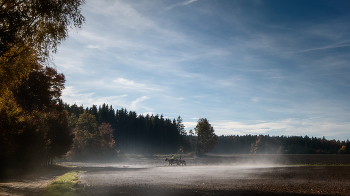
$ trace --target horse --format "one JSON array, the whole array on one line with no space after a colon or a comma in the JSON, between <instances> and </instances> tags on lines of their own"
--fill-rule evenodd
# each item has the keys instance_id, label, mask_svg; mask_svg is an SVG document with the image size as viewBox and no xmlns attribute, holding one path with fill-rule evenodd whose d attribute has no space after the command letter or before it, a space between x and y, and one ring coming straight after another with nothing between
<instances>
[{"instance_id":1,"label":"horse","mask_svg":"<svg viewBox=\"0 0 350 196\"><path fill-rule=\"evenodd\" d=\"M169 162L169 165L178 164L178 160L176 159L169 159L167 158L164 160Z\"/></svg>"},{"instance_id":2,"label":"horse","mask_svg":"<svg viewBox=\"0 0 350 196\"><path fill-rule=\"evenodd\" d=\"M186 161L184 160L178 160L177 165L186 165Z\"/></svg>"}]
</instances>

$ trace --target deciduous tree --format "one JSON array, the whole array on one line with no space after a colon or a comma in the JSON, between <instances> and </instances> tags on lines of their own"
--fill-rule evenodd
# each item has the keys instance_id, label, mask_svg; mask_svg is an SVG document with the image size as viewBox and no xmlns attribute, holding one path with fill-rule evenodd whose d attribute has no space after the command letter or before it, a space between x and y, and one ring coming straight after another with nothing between
<instances>
[{"instance_id":1,"label":"deciduous tree","mask_svg":"<svg viewBox=\"0 0 350 196\"><path fill-rule=\"evenodd\" d=\"M197 123L196 127L194 129L198 137L196 148L196 153L199 155L201 155L208 152L214 148L216 146L217 142L217 137L214 132L214 129L206 118L200 118Z\"/></svg>"},{"instance_id":2,"label":"deciduous tree","mask_svg":"<svg viewBox=\"0 0 350 196\"><path fill-rule=\"evenodd\" d=\"M51 162L56 157L60 157L68 151L72 142L72 136L69 129L67 112L63 110L63 104L59 98L64 87L64 83L65 79L63 74L58 74L55 69L36 65L36 69L32 70L27 79L19 85L7 88L0 98L2 104L0 106L0 118L1 126L0 133L2 136L0 139L0 144L3 148L0 158L4 162L10 162L16 160L17 163L40 163L40 161L47 163Z\"/></svg>"},{"instance_id":3,"label":"deciduous tree","mask_svg":"<svg viewBox=\"0 0 350 196\"><path fill-rule=\"evenodd\" d=\"M81 14L81 7L86 0L1 0L0 5L0 89L13 85L20 84L22 80L26 79L33 68L33 62L44 62L49 57L50 51L55 52L59 44L67 37L68 33L69 27L80 27L84 21L84 18Z\"/></svg>"},{"instance_id":4,"label":"deciduous tree","mask_svg":"<svg viewBox=\"0 0 350 196\"><path fill-rule=\"evenodd\" d=\"M113 150L115 143L113 136L113 130L110 124L103 122L99 127L98 125L95 116L86 112L79 115L79 119L77 120L75 125L69 125L75 127L73 131L75 136L72 149L67 153L67 158L72 159L90 159L104 156L113 154Z\"/></svg>"},{"instance_id":5,"label":"deciduous tree","mask_svg":"<svg viewBox=\"0 0 350 196\"><path fill-rule=\"evenodd\" d=\"M84 18L81 14L81 5L83 5L86 0L2 0L0 3L0 21L1 25L0 40L0 56L5 56L11 58L16 56L30 48L38 52L39 55L43 56L47 56L50 51L56 51L57 47L66 37L70 26L80 27L84 20Z\"/></svg>"},{"instance_id":6,"label":"deciduous tree","mask_svg":"<svg viewBox=\"0 0 350 196\"><path fill-rule=\"evenodd\" d=\"M113 130L111 126L111 125L103 122L99 127L99 132L101 139L101 150L107 153L115 146L115 141L113 135L114 128Z\"/></svg>"},{"instance_id":7,"label":"deciduous tree","mask_svg":"<svg viewBox=\"0 0 350 196\"><path fill-rule=\"evenodd\" d=\"M32 161L39 163L42 157L54 157L62 155L72 141L67 128L67 116L59 99L64 82L64 75L57 73L55 69L45 66L49 63L50 52L55 52L58 46L66 37L70 27L80 27L85 18L81 15L81 6L85 0L0 0L0 136L0 169L6 165L15 162L26 163Z\"/></svg>"},{"instance_id":8,"label":"deciduous tree","mask_svg":"<svg viewBox=\"0 0 350 196\"><path fill-rule=\"evenodd\" d=\"M43 113L43 120L42 118L43 125L41 129L44 135L45 144L46 164L48 165L52 165L53 161L56 157L61 158L69 151L73 142L73 134L71 134L70 128L68 122L68 112L63 109L61 102L55 109L51 109L50 111Z\"/></svg>"}]
</instances>

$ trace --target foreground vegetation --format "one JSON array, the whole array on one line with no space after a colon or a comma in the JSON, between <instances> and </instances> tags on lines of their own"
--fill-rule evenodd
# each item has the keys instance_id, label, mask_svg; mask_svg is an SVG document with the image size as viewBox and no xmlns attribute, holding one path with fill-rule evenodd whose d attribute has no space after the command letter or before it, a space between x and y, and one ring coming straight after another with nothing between
<instances>
[{"instance_id":1,"label":"foreground vegetation","mask_svg":"<svg viewBox=\"0 0 350 196\"><path fill-rule=\"evenodd\" d=\"M46 188L42 196L75 196L80 195L78 192L82 191L83 188L81 186L77 186L77 184L80 184L80 180L78 176L80 172L75 170L73 170L61 176L53 182L48 186Z\"/></svg>"}]
</instances>

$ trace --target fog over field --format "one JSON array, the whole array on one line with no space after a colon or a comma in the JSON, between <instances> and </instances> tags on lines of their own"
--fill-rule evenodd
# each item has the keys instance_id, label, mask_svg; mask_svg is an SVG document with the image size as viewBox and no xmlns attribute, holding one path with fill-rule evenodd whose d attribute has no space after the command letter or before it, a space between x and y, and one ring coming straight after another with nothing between
<instances>
[{"instance_id":1,"label":"fog over field","mask_svg":"<svg viewBox=\"0 0 350 196\"><path fill-rule=\"evenodd\" d=\"M268 167L280 165L286 163L288 157L281 155L220 155L216 155L212 154L210 155L206 155L202 157L193 158L193 157L183 158L181 159L186 161L187 165L185 166L204 166L208 165L223 166L249 167ZM111 160L103 162L98 160L91 160L87 162L61 162L59 163L67 166L86 167L91 168L89 167L103 168L107 167L112 168L143 168L166 167L170 164L164 159L169 158L165 154L163 158L157 157L152 157L146 158L139 155L142 157L132 158L128 158L128 160L125 160L114 162ZM175 164L173 168L183 168Z\"/></svg>"},{"instance_id":2,"label":"fog over field","mask_svg":"<svg viewBox=\"0 0 350 196\"><path fill-rule=\"evenodd\" d=\"M190 166L188 167L163 167L141 168L123 168L119 169L115 168L105 168L100 171L96 170L95 172L88 174L83 174L80 176L83 183L89 186L105 186L118 185L141 184L157 185L166 184L174 184L183 185L196 184L200 181L203 185L208 181L215 179L258 179L260 173L268 172L261 168L273 168L266 166Z\"/></svg>"},{"instance_id":3,"label":"fog over field","mask_svg":"<svg viewBox=\"0 0 350 196\"><path fill-rule=\"evenodd\" d=\"M347 188L350 184L346 179L350 172L349 167L309 166L298 166L297 164L321 164L325 165L335 161L339 163L345 163L350 161L350 156L344 155L335 156L329 155L322 155L318 156L308 155L209 155L194 159L190 158L186 158L187 166L170 165L162 158L131 158L127 161L103 163L89 162L63 162L60 164L74 166L86 172L80 174L81 183L86 189L88 194L121 195L162 195L166 194L175 195L198 195L215 193L217 195L254 195L258 194L275 195L282 195L286 193L294 193L294 195L301 195L313 193L327 193L328 190L337 191L342 195L346 195Z\"/></svg>"},{"instance_id":4,"label":"fog over field","mask_svg":"<svg viewBox=\"0 0 350 196\"><path fill-rule=\"evenodd\" d=\"M170 165L163 159L138 159L116 163L93 163L75 162L69 163L67 162L61 163L65 165L73 165L79 167L87 168L87 172L80 175L81 182L87 187L115 187L136 185L139 186L164 186L175 185L178 187L197 186L201 186L214 188L230 186L231 185L222 181L229 180L258 180L262 174L270 171L266 169L276 169L280 172L284 166L266 158L252 159L248 160L248 157L238 160L236 159L240 157L233 158L227 155L227 157L223 156L217 157L194 159L186 159L187 166ZM218 182L212 183L213 180Z\"/></svg>"}]
</instances>

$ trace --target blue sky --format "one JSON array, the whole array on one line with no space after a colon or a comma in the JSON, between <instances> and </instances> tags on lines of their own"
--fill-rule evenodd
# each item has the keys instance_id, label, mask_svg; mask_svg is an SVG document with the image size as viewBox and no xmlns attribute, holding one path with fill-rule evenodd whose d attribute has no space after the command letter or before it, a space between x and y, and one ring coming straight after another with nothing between
<instances>
[{"instance_id":1,"label":"blue sky","mask_svg":"<svg viewBox=\"0 0 350 196\"><path fill-rule=\"evenodd\" d=\"M72 29L67 40L62 43L54 57L54 62L58 71L66 75L66 88L63 92L63 102L87 106L105 104L111 105L116 109L125 108L141 114L162 114L167 118L182 117L187 131L194 128L199 118L207 118L214 128L217 135L243 135L247 134L294 135L322 137L343 140L350 139L350 20L350 1L295 0L291 1L265 0L136 0L87 0L82 9L86 22L81 29Z\"/></svg>"}]
</instances>

